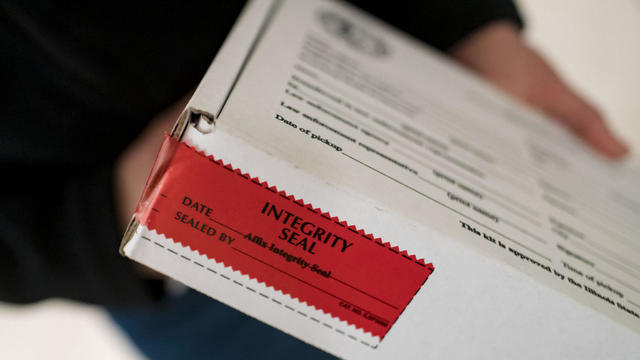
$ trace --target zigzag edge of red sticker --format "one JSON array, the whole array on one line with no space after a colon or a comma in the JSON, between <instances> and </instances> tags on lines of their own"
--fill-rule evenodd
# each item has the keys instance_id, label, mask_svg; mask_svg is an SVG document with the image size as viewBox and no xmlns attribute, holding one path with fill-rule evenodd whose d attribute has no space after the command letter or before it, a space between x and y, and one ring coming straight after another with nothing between
<instances>
[{"instance_id":1,"label":"zigzag edge of red sticker","mask_svg":"<svg viewBox=\"0 0 640 360\"><path fill-rule=\"evenodd\" d=\"M269 184L201 152L171 137L166 136L136 211L136 217L141 224L162 234L176 242L273 288L382 339L390 329L434 270L434 266L337 218Z\"/></svg>"}]
</instances>

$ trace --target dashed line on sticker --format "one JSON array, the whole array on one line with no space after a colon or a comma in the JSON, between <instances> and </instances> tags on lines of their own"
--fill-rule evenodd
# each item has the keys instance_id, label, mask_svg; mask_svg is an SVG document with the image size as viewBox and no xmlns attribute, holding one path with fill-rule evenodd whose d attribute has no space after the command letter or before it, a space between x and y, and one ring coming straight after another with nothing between
<instances>
[{"instance_id":1,"label":"dashed line on sticker","mask_svg":"<svg viewBox=\"0 0 640 360\"><path fill-rule=\"evenodd\" d=\"M281 301L271 298L267 295L243 284L217 271L205 266L197 261L193 261L189 258L171 249L167 248L163 245L144 236L141 237L146 240L151 241L156 245L167 250L171 253L182 258L187 260L204 269L215 274L217 274L224 279L229 280L242 287L267 299L271 299L273 303L283 306L287 309L292 311L312 321L322 325L327 328L333 329L338 333L347 337L352 340L357 341L361 344L370 348L376 349L378 345L372 345L369 343L343 331L330 325L330 324L323 322L316 318L309 316L305 313L297 310L293 307L282 303Z\"/></svg>"}]
</instances>

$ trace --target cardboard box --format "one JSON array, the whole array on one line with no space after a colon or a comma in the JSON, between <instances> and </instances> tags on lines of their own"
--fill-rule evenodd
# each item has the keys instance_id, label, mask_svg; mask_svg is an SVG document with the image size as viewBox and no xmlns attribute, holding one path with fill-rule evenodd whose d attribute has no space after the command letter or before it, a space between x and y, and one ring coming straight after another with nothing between
<instances>
[{"instance_id":1,"label":"cardboard box","mask_svg":"<svg viewBox=\"0 0 640 360\"><path fill-rule=\"evenodd\" d=\"M640 354L640 269L637 246L640 199L638 170L620 165L614 166L594 157L573 137L418 42L354 8L341 3L305 1L255 1L248 4L158 156L136 213L122 241L122 254L317 347L343 358L477 358L632 358Z\"/></svg>"}]
</instances>

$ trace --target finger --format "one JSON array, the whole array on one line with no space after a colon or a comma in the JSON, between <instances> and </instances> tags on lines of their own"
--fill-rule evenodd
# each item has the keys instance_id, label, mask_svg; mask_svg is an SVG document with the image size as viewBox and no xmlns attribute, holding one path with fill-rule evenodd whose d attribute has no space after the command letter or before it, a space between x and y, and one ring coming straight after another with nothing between
<instances>
[{"instance_id":1,"label":"finger","mask_svg":"<svg viewBox=\"0 0 640 360\"><path fill-rule=\"evenodd\" d=\"M541 109L557 121L566 126L597 151L612 158L619 158L628 152L627 147L613 135L597 111L569 88L564 83L542 57L524 43L517 30L507 23L499 22L484 28L450 50L450 54L460 62L473 69L502 89L531 105Z\"/></svg>"},{"instance_id":2,"label":"finger","mask_svg":"<svg viewBox=\"0 0 640 360\"><path fill-rule=\"evenodd\" d=\"M607 125L600 113L580 97L562 83L560 79L553 75L547 82L547 88L543 95L547 98L539 103L542 109L561 123L565 125L594 149L598 151L602 154L611 158L619 158L623 156L628 152L628 148L614 135Z\"/></svg>"}]
</instances>

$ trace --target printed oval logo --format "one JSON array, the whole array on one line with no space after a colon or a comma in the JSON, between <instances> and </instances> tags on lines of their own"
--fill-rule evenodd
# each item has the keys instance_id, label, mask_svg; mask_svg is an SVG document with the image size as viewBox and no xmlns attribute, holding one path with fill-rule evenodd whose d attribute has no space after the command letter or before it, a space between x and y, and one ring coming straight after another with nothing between
<instances>
[{"instance_id":1,"label":"printed oval logo","mask_svg":"<svg viewBox=\"0 0 640 360\"><path fill-rule=\"evenodd\" d=\"M334 12L327 10L319 11L319 21L325 30L329 33L347 43L349 46L358 51L372 56L379 57L388 56L390 52L388 45L380 38L369 32L365 28Z\"/></svg>"}]
</instances>

